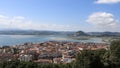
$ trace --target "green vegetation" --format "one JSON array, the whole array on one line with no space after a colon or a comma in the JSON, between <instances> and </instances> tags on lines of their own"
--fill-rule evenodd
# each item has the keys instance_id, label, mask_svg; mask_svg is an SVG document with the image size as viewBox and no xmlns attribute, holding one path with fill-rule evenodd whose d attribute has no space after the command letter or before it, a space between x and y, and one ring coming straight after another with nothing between
<instances>
[{"instance_id":1,"label":"green vegetation","mask_svg":"<svg viewBox=\"0 0 120 68\"><path fill-rule=\"evenodd\" d=\"M85 32L81 31L76 32L74 35L77 36L88 36Z\"/></svg>"},{"instance_id":2,"label":"green vegetation","mask_svg":"<svg viewBox=\"0 0 120 68\"><path fill-rule=\"evenodd\" d=\"M0 68L120 68L120 40L115 40L117 41L112 41L110 47L110 49L108 50L103 50L105 49L100 50L96 50L94 51L90 50L86 50L80 51L79 52L76 56L76 61L73 62L68 64L39 64L32 62L28 62L12 61L8 62L0 63Z\"/></svg>"}]
</instances>

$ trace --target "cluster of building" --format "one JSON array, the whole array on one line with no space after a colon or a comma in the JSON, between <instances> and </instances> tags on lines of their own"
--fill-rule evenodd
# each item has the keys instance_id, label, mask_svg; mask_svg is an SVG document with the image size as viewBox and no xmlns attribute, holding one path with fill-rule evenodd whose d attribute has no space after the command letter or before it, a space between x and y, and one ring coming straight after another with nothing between
<instances>
[{"instance_id":1,"label":"cluster of building","mask_svg":"<svg viewBox=\"0 0 120 68\"><path fill-rule=\"evenodd\" d=\"M0 62L6 61L17 60L28 62L30 61L38 63L62 63L66 64L64 63L69 63L73 61L75 61L75 57L78 51L79 52L81 50L89 50L87 49L93 50L104 49L108 50L108 44L104 43L90 43L74 42L65 42L51 41L47 41L49 42L38 43L32 44L34 43L26 43L22 45L11 46L7 47L1 47L0 50Z\"/></svg>"}]
</instances>

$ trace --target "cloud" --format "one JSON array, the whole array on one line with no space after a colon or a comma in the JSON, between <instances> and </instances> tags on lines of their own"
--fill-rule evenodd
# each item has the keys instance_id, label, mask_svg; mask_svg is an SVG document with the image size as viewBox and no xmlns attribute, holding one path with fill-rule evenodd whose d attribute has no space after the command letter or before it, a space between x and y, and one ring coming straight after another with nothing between
<instances>
[{"instance_id":1,"label":"cloud","mask_svg":"<svg viewBox=\"0 0 120 68\"><path fill-rule=\"evenodd\" d=\"M88 17L87 22L88 22L94 26L96 28L106 31L120 31L120 21L119 21L115 18L113 14L104 12L97 12L92 14Z\"/></svg>"},{"instance_id":2,"label":"cloud","mask_svg":"<svg viewBox=\"0 0 120 68\"><path fill-rule=\"evenodd\" d=\"M54 24L55 23L51 24L45 24L42 22L37 23L26 19L25 17L21 16L16 16L12 17L1 15L0 16L0 29L15 29L30 30L48 30L63 31L70 31L75 30L84 29L84 28L77 26L75 26L71 25L73 26L69 25L66 25Z\"/></svg>"},{"instance_id":3,"label":"cloud","mask_svg":"<svg viewBox=\"0 0 120 68\"><path fill-rule=\"evenodd\" d=\"M100 4L108 4L119 3L120 1L120 0L99 0L95 1L95 3Z\"/></svg>"}]
</instances>

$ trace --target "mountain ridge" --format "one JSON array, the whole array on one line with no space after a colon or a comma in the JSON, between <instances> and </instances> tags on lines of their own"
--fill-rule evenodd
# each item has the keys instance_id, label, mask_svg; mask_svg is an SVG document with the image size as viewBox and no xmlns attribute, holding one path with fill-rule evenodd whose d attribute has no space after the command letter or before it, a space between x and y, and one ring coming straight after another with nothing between
<instances>
[{"instance_id":1,"label":"mountain ridge","mask_svg":"<svg viewBox=\"0 0 120 68\"><path fill-rule=\"evenodd\" d=\"M120 36L120 32L107 32L109 31L103 32L91 32L77 31L55 31L41 30L42 31L34 30L3 30L5 31L1 30L0 31L0 35L64 35L77 36L99 36L97 37L104 36Z\"/></svg>"}]
</instances>

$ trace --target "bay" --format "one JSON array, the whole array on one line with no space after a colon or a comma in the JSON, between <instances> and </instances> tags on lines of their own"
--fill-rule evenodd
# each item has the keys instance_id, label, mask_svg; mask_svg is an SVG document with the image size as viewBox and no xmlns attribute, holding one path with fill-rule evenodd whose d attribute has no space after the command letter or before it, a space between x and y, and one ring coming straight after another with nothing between
<instances>
[{"instance_id":1,"label":"bay","mask_svg":"<svg viewBox=\"0 0 120 68\"><path fill-rule=\"evenodd\" d=\"M0 35L0 46L4 46L9 45L9 46L13 45L17 45L26 43L27 42L38 43L48 41L66 41L79 42L91 42L98 43L102 43L102 38L91 38L87 40L77 40L67 37L69 36L61 35Z\"/></svg>"}]
</instances>

